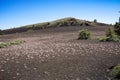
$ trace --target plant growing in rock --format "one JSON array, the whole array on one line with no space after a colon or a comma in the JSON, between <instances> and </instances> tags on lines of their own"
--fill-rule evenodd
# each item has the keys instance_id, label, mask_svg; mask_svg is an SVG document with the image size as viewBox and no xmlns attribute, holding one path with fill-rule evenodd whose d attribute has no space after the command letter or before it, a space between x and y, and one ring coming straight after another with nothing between
<instances>
[{"instance_id":1,"label":"plant growing in rock","mask_svg":"<svg viewBox=\"0 0 120 80\"><path fill-rule=\"evenodd\" d=\"M99 41L116 41L114 42L119 41L120 41L120 37L117 35L116 35L115 31L111 28L110 27L106 33L106 36L105 37L101 37L100 36Z\"/></svg>"},{"instance_id":2,"label":"plant growing in rock","mask_svg":"<svg viewBox=\"0 0 120 80\"><path fill-rule=\"evenodd\" d=\"M116 65L118 66L113 67L112 72L111 72L113 77L120 79L120 64Z\"/></svg>"},{"instance_id":3,"label":"plant growing in rock","mask_svg":"<svg viewBox=\"0 0 120 80\"><path fill-rule=\"evenodd\" d=\"M83 29L79 31L78 40L80 40L85 39L86 40L91 38L91 32L90 31L86 29Z\"/></svg>"}]
</instances>

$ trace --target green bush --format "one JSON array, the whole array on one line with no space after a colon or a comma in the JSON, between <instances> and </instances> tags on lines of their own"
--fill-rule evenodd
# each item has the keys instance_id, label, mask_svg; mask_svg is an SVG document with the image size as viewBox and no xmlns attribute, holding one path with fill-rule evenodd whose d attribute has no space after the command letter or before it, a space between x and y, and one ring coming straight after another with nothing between
<instances>
[{"instance_id":1,"label":"green bush","mask_svg":"<svg viewBox=\"0 0 120 80\"><path fill-rule=\"evenodd\" d=\"M120 80L120 64L119 64L113 68L111 74L112 72L112 76L116 78L119 78Z\"/></svg>"},{"instance_id":2,"label":"green bush","mask_svg":"<svg viewBox=\"0 0 120 80\"><path fill-rule=\"evenodd\" d=\"M86 39L84 40L89 39L91 38L91 32L90 31L86 29L83 29L79 31L78 39Z\"/></svg>"},{"instance_id":3,"label":"green bush","mask_svg":"<svg viewBox=\"0 0 120 80\"><path fill-rule=\"evenodd\" d=\"M117 35L116 35L115 31L111 28L110 27L106 33L106 36L105 37L101 37L100 36L99 41L110 41L119 42L120 41L120 37Z\"/></svg>"}]
</instances>

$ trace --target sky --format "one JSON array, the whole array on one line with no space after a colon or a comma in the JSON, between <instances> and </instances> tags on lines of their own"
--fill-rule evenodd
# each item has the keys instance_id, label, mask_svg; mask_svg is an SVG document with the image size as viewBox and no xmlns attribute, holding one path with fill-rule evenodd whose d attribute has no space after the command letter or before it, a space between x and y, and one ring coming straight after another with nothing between
<instances>
[{"instance_id":1,"label":"sky","mask_svg":"<svg viewBox=\"0 0 120 80\"><path fill-rule=\"evenodd\" d=\"M51 21L62 18L68 17L72 17L84 20L94 21L92 20L97 19L98 22L108 23L109 24L113 24L117 21L120 16L120 12L119 14L120 8L120 0L0 0L0 29L7 29L11 28L18 27L25 25L31 24L44 22Z\"/></svg>"}]
</instances>

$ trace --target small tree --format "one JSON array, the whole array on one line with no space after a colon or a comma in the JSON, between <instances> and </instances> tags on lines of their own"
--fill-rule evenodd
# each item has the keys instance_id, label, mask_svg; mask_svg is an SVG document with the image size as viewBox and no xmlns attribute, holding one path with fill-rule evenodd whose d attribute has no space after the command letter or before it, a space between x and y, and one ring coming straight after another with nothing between
<instances>
[{"instance_id":1,"label":"small tree","mask_svg":"<svg viewBox=\"0 0 120 80\"><path fill-rule=\"evenodd\" d=\"M2 30L0 28L0 35L2 35Z\"/></svg>"},{"instance_id":2,"label":"small tree","mask_svg":"<svg viewBox=\"0 0 120 80\"><path fill-rule=\"evenodd\" d=\"M97 23L97 19L94 19L94 23Z\"/></svg>"},{"instance_id":3,"label":"small tree","mask_svg":"<svg viewBox=\"0 0 120 80\"><path fill-rule=\"evenodd\" d=\"M107 39L105 40L108 41L119 41L119 39L115 32L112 28L109 28L106 34Z\"/></svg>"},{"instance_id":4,"label":"small tree","mask_svg":"<svg viewBox=\"0 0 120 80\"><path fill-rule=\"evenodd\" d=\"M84 40L89 39L90 39L91 35L90 31L86 29L83 29L79 31L79 34L78 39L86 39Z\"/></svg>"},{"instance_id":5,"label":"small tree","mask_svg":"<svg viewBox=\"0 0 120 80\"><path fill-rule=\"evenodd\" d=\"M115 31L120 37L120 23L116 23L114 26Z\"/></svg>"},{"instance_id":6,"label":"small tree","mask_svg":"<svg viewBox=\"0 0 120 80\"><path fill-rule=\"evenodd\" d=\"M101 41L120 41L120 37L117 35L116 34L114 30L115 29L109 28L107 32L106 31L106 36L98 39Z\"/></svg>"}]
</instances>

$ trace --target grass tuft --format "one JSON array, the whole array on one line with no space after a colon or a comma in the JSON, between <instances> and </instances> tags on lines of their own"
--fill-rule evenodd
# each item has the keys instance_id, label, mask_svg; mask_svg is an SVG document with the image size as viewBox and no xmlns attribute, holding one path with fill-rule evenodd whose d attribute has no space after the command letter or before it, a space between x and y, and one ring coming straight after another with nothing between
<instances>
[{"instance_id":1,"label":"grass tuft","mask_svg":"<svg viewBox=\"0 0 120 80\"><path fill-rule=\"evenodd\" d=\"M120 79L120 64L119 64L113 68L112 71L112 76L116 78Z\"/></svg>"},{"instance_id":2,"label":"grass tuft","mask_svg":"<svg viewBox=\"0 0 120 80\"><path fill-rule=\"evenodd\" d=\"M2 48L14 45L18 45L24 42L25 41L18 40L14 40L9 42L4 43L0 43L0 48Z\"/></svg>"},{"instance_id":3,"label":"grass tuft","mask_svg":"<svg viewBox=\"0 0 120 80\"><path fill-rule=\"evenodd\" d=\"M99 36L98 40L104 42L102 41L106 41L111 42L109 41L116 42L120 42L120 38L115 32L112 28L109 28L107 32L106 31L106 36L100 37Z\"/></svg>"}]
</instances>

